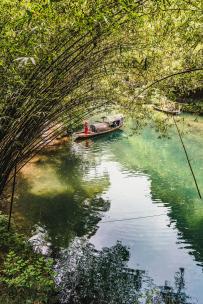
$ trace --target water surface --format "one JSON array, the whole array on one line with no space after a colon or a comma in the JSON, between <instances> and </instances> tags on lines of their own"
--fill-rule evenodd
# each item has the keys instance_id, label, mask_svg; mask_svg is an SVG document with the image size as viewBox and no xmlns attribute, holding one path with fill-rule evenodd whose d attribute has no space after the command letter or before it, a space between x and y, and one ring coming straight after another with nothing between
<instances>
[{"instance_id":1,"label":"water surface","mask_svg":"<svg viewBox=\"0 0 203 304\"><path fill-rule=\"evenodd\" d=\"M32 230L33 235L40 226L46 231L47 238L53 246L67 248L70 242L75 237L88 236L93 244L99 249L105 246L111 247L118 240L129 247L130 255L129 267L145 270L154 280L156 284L163 285L166 280L173 284L175 274L180 268L184 270L185 285L187 293L199 303L203 303L203 275L202 271L203 261L203 200L199 199L185 156L175 129L170 130L170 139L164 138L158 138L158 134L149 126L136 135L132 133L133 121L127 123L125 128L121 131L95 139L76 143L70 142L56 151L48 151L26 167L19 178L17 200L15 208L16 217L22 227ZM183 136L200 189L203 193L203 119L194 120L193 116L186 116L184 125L180 124L180 128L185 132Z\"/></svg>"}]
</instances>

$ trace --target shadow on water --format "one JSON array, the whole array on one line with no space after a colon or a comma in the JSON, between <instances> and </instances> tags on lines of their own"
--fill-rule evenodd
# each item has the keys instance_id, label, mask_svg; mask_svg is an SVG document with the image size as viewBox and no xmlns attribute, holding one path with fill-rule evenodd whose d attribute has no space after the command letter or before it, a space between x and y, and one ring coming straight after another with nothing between
<instances>
[{"instance_id":1,"label":"shadow on water","mask_svg":"<svg viewBox=\"0 0 203 304\"><path fill-rule=\"evenodd\" d=\"M100 195L109 185L108 175L99 176L94 179L88 179L86 175L88 171L88 164L81 161L80 156L72 152L68 145L57 154L57 152L49 152L44 155L46 156L30 166L27 171L22 174L18 186L17 201L15 205L16 221L22 226L31 228L36 224L45 228L49 236L51 242L53 246L61 247L66 247L71 239L75 236L91 235L95 233L97 229L97 224L101 218L101 213L109 209L110 203L108 200L104 200ZM22 214L25 221L23 226L22 218ZM92 158L90 162L95 162Z\"/></svg>"}]
</instances>

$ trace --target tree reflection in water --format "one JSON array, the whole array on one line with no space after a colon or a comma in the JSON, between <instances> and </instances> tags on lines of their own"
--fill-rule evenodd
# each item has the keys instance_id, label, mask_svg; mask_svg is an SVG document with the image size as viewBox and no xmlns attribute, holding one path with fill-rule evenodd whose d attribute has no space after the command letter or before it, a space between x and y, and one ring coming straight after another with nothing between
<instances>
[{"instance_id":1,"label":"tree reflection in water","mask_svg":"<svg viewBox=\"0 0 203 304\"><path fill-rule=\"evenodd\" d=\"M175 288L170 287L166 282L164 286L159 287L155 286L153 282L143 270L130 269L127 264L129 260L129 251L127 247L118 242L113 246L109 248L104 248L100 251L97 251L94 246L84 239L75 239L68 249L63 251L56 267L58 275L56 279L60 292L60 301L64 304L191 304L190 298L185 294L184 287L184 269L180 269L175 275Z\"/></svg>"},{"instance_id":2,"label":"tree reflection in water","mask_svg":"<svg viewBox=\"0 0 203 304\"><path fill-rule=\"evenodd\" d=\"M20 228L25 229L31 226L32 235L37 233L35 226L39 227L47 233L48 239L51 243L54 249L60 247L66 248L71 240L76 236L80 237L93 235L97 229L97 224L101 218L103 213L110 209L110 200L102 198L102 193L108 189L109 185L109 177L107 173L100 175L95 174L91 177L87 176L91 166L96 167L94 157L84 162L79 152L76 154L68 144L59 151L48 151L40 156L39 160L32 163L22 172L18 179L17 195L14 209L16 222Z\"/></svg>"}]
</instances>

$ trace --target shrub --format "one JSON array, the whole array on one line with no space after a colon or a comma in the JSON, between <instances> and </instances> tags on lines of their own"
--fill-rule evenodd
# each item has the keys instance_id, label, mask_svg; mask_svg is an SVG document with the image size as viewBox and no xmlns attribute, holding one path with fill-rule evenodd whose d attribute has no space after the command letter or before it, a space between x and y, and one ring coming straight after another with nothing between
<instances>
[{"instance_id":1,"label":"shrub","mask_svg":"<svg viewBox=\"0 0 203 304\"><path fill-rule=\"evenodd\" d=\"M1 254L0 267L0 303L25 304L34 303L36 304L47 303L51 294L55 291L54 282L53 260L45 257L40 254L33 252L31 245L26 240L25 236L17 233L12 229L9 233L7 230L7 216L0 214L0 250Z\"/></svg>"}]
</instances>

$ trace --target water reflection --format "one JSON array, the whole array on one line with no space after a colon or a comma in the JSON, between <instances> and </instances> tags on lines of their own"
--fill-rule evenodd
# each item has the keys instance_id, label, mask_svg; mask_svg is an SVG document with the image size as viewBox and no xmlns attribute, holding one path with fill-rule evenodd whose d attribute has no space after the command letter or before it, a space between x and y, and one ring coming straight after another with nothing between
<instances>
[{"instance_id":1,"label":"water reflection","mask_svg":"<svg viewBox=\"0 0 203 304\"><path fill-rule=\"evenodd\" d=\"M84 239L75 239L68 249L62 252L57 264L56 268L58 275L56 280L60 293L60 302L66 304L110 304L139 304L143 303L160 304L187 304L192 303L187 295L185 291L184 273L184 269L180 269L175 275L175 288L170 287L166 281L164 286L156 286L147 274L141 270L130 269L127 264L129 260L129 251L127 247L118 242L113 246L109 248L104 248L100 251L96 250L95 247Z\"/></svg>"},{"instance_id":2,"label":"water reflection","mask_svg":"<svg viewBox=\"0 0 203 304\"><path fill-rule=\"evenodd\" d=\"M134 303L138 297L138 293L142 284L142 271L135 271L127 268L127 262L129 259L129 251L120 242L110 248L105 248L101 251L96 251L93 245L85 241L75 240L68 250L63 251L57 266L57 272L59 273L58 282L61 292L61 303L81 303L85 304L94 303Z\"/></svg>"},{"instance_id":3,"label":"water reflection","mask_svg":"<svg viewBox=\"0 0 203 304\"><path fill-rule=\"evenodd\" d=\"M179 238L186 243L190 244L191 251L199 263L203 263L203 203L199 198L194 183L178 138L174 130L170 130L170 140L164 139L157 139L156 132L147 128L140 134L128 139L123 140L122 145L122 149L119 149L119 143L112 147L114 158L123 166L122 170L127 170L133 174L140 171L150 175L151 183L150 188L152 201L156 204L160 202L165 204L165 206L170 207L168 214L171 220L179 231ZM199 124L190 120L190 127L187 126L187 132L184 136L184 140L190 156L200 189L203 193L203 143L202 139L203 133L203 121L201 118Z\"/></svg>"},{"instance_id":4,"label":"water reflection","mask_svg":"<svg viewBox=\"0 0 203 304\"><path fill-rule=\"evenodd\" d=\"M154 278L157 284L162 284L165 279L172 282L175 271L180 267L185 269L184 276L188 293L203 303L203 295L201 287L203 283L202 269L203 255L203 204L199 199L192 179L186 163L184 154L174 130L170 131L170 140L163 138L159 139L153 129L147 128L138 134L129 137L134 122L130 122L124 132L118 132L86 142L70 143L59 150L45 153L38 161L25 168L20 179L18 187L18 195L15 212L21 226L32 228L36 223L46 231L50 241L54 246L66 248L71 240L76 236L92 236L90 240L98 250L105 246L110 247L118 240L130 247L131 257L127 266L132 268L149 271L150 276ZM193 122L183 137L191 158L193 154L193 167L196 174L200 189L203 189L203 158L202 151L203 121ZM101 223L106 220L153 215L160 213L164 215L157 218L145 219L138 221L126 221L114 223Z\"/></svg>"},{"instance_id":5,"label":"water reflection","mask_svg":"<svg viewBox=\"0 0 203 304\"><path fill-rule=\"evenodd\" d=\"M60 153L53 152L47 153L35 163L30 165L22 174L18 187L18 196L15 208L16 212L16 221L21 220L20 224L22 227L22 213L25 220L24 227L27 225L33 227L36 223L47 231L50 240L53 246L61 247L66 247L71 238L75 236L91 235L95 233L97 229L97 224L101 218L101 213L109 209L110 203L108 199L104 200L100 195L109 185L109 180L107 174L90 179L86 176L88 169L87 163L82 162L80 155L71 152L71 147L66 146ZM96 160L91 159L91 163ZM20 218L17 214L21 214Z\"/></svg>"}]
</instances>

